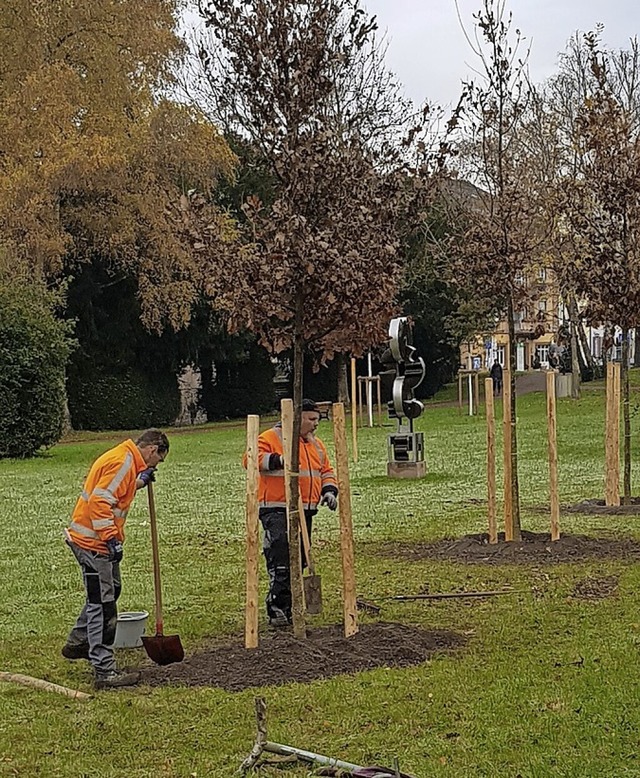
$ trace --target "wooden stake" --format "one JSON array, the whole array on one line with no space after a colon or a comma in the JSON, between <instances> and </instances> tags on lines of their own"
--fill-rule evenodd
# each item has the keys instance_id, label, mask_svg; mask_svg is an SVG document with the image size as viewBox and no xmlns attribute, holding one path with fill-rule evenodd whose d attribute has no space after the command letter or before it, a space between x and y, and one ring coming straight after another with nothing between
<instances>
[{"instance_id":1,"label":"wooden stake","mask_svg":"<svg viewBox=\"0 0 640 778\"><path fill-rule=\"evenodd\" d=\"M462 376L460 372L458 374L458 409L460 414L462 413L463 397L462 380Z\"/></svg>"},{"instance_id":2,"label":"wooden stake","mask_svg":"<svg viewBox=\"0 0 640 778\"><path fill-rule=\"evenodd\" d=\"M304 521L304 517L299 515L299 506L298 511L299 522L297 527L298 531L295 537L291 537L291 518L289 506L291 505L291 465L293 422L293 400L285 398L281 400L281 413L285 479L285 497L287 505L287 513L289 529L288 536L290 551L290 560L292 543L296 543L299 551L300 545L300 522ZM298 569L290 563L290 578L294 634L296 638L305 639L306 635L304 592L302 576L301 557L298 550Z\"/></svg>"},{"instance_id":3,"label":"wooden stake","mask_svg":"<svg viewBox=\"0 0 640 778\"><path fill-rule=\"evenodd\" d=\"M549 473L550 477L550 506L551 540L556 541L560 539L559 517L560 513L559 504L558 479L557 442L557 425L555 379L555 372L549 371L546 375L547 409Z\"/></svg>"},{"instance_id":4,"label":"wooden stake","mask_svg":"<svg viewBox=\"0 0 640 778\"><path fill-rule=\"evenodd\" d=\"M343 403L334 403L332 413L334 428L334 436L336 456L336 466L339 494L340 535L343 582L343 604L345 637L350 637L358 632L355 569L353 531L350 484L346 438L346 426L344 408Z\"/></svg>"},{"instance_id":5,"label":"wooden stake","mask_svg":"<svg viewBox=\"0 0 640 778\"><path fill-rule=\"evenodd\" d=\"M378 416L378 422L379 426L383 426L383 419L381 397L381 380L378 374L376 383L377 385L377 394Z\"/></svg>"},{"instance_id":6,"label":"wooden stake","mask_svg":"<svg viewBox=\"0 0 640 778\"><path fill-rule=\"evenodd\" d=\"M356 358L351 357L351 383L352 387L351 402L352 439L352 453L353 461L357 464L358 458L357 433L357 417L356 413L357 397Z\"/></svg>"},{"instance_id":7,"label":"wooden stake","mask_svg":"<svg viewBox=\"0 0 640 778\"><path fill-rule=\"evenodd\" d=\"M479 376L477 372L474 375L474 390L475 404L474 413L477 414L479 413Z\"/></svg>"},{"instance_id":8,"label":"wooden stake","mask_svg":"<svg viewBox=\"0 0 640 778\"><path fill-rule=\"evenodd\" d=\"M606 398L605 447L605 505L610 506L620 506L619 479L620 464L619 459L619 429L620 415L619 411L620 397L620 363L607 362Z\"/></svg>"},{"instance_id":9,"label":"wooden stake","mask_svg":"<svg viewBox=\"0 0 640 778\"><path fill-rule=\"evenodd\" d=\"M41 690L58 693L79 701L85 701L91 699L92 695L29 676L21 674L6 672L0 672L0 681L3 682L15 683Z\"/></svg>"},{"instance_id":10,"label":"wooden stake","mask_svg":"<svg viewBox=\"0 0 640 778\"><path fill-rule=\"evenodd\" d=\"M258 452L259 416L250 414L247 418L247 481L246 504L246 593L245 616L245 648L250 649L257 648L259 643L258 630L258 604L259 588L258 584L259 562L259 467Z\"/></svg>"},{"instance_id":11,"label":"wooden stake","mask_svg":"<svg viewBox=\"0 0 640 778\"><path fill-rule=\"evenodd\" d=\"M496 474L495 451L495 421L494 412L493 379L485 378L485 401L487 430L486 434L487 446L487 485L488 507L488 532L490 544L497 544L496 495Z\"/></svg>"},{"instance_id":12,"label":"wooden stake","mask_svg":"<svg viewBox=\"0 0 640 778\"><path fill-rule=\"evenodd\" d=\"M503 471L503 490L505 537L505 541L513 541L514 531L513 523L512 462L512 439L511 416L511 378L509 370L503 370L503 452L504 456Z\"/></svg>"}]
</instances>

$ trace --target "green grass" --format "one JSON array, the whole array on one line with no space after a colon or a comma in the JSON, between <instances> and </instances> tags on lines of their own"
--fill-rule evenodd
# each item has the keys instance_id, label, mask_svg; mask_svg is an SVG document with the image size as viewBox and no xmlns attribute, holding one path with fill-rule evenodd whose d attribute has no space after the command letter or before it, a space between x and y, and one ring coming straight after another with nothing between
<instances>
[{"instance_id":1,"label":"green grass","mask_svg":"<svg viewBox=\"0 0 640 778\"><path fill-rule=\"evenodd\" d=\"M391 763L398 754L402 769L417 776L607 777L640 776L638 703L640 622L636 599L640 578L637 566L607 561L550 567L482 567L440 562L406 562L378 556L380 543L455 536L485 530L485 498L484 419L460 415L455 407L429 406L416 426L424 431L429 473L422 481L391 481L385 477L386 436L394 427L361 430L359 462L351 469L358 593L372 600L391 594L414 593L427 583L431 590L495 588L508 584L534 592L489 600L395 603L384 606L384 620L465 632L470 640L465 650L412 669L370 671L359 675L231 694L218 689L161 688L99 693L88 704L10 684L0 684L0 775L78 777L231 776L254 742L253 699L258 692L267 698L270 739L362 764ZM0 461L0 508L3 527L0 551L0 667L91 692L91 673L86 663L67 663L58 652L83 600L78 568L62 541L62 532L91 460L124 435L80 435L32 461ZM243 426L213 426L172 436L172 451L158 478L157 489L167 631L179 633L188 652L206 643L211 636L239 635L243 627L243 563L244 473L239 463L244 444ZM561 502L568 503L603 494L603 393L593 389L578 402L558 401ZM548 498L544 397L536 394L518 399L523 528L542 531L548 528L548 518L538 509ZM123 571L122 610L152 609L153 589L145 498L142 493L130 513ZM317 523L317 562L325 590L325 615L313 623L337 623L341 614L338 517L325 511ZM639 536L636 517L562 516L562 531L594 534L615 533ZM601 602L576 601L569 596L576 582L588 575L620 575L619 597ZM332 448L330 426L323 421L320 432ZM306 776L307 768L288 768L286 776ZM272 769L261 775L286 774Z\"/></svg>"}]
</instances>

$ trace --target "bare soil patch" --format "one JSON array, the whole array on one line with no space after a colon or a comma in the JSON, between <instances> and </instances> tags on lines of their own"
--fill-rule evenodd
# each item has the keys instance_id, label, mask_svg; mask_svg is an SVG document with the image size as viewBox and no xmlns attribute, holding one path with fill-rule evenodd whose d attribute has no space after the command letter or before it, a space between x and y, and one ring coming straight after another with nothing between
<instances>
[{"instance_id":1,"label":"bare soil patch","mask_svg":"<svg viewBox=\"0 0 640 778\"><path fill-rule=\"evenodd\" d=\"M577 582L571 596L576 599L589 600L601 600L617 596L619 580L619 576L604 576L600 577L588 577Z\"/></svg>"},{"instance_id":2,"label":"bare soil patch","mask_svg":"<svg viewBox=\"0 0 640 778\"><path fill-rule=\"evenodd\" d=\"M297 640L290 631L271 631L261 635L259 648L246 651L241 638L236 638L233 643L221 643L187 657L182 663L161 667L157 666L143 667L141 683L153 686L170 685L219 687L229 691L239 691L253 687L311 681L381 667L399 668L418 665L443 652L450 652L465 645L466 639L462 634L446 631L429 631L396 623L363 624L356 636L346 639L341 625L308 629L308 640Z\"/></svg>"},{"instance_id":3,"label":"bare soil patch","mask_svg":"<svg viewBox=\"0 0 640 778\"><path fill-rule=\"evenodd\" d=\"M487 533L473 534L454 539L444 539L429 543L386 543L381 548L381 555L413 561L428 560L444 560L472 564L502 565L511 564L556 564L595 559L614 559L628 561L640 561L640 542L632 538L602 538L565 534L557 541L551 541L550 534L522 531L522 542L505 542L503 533L499 533L499 543L490 545Z\"/></svg>"},{"instance_id":4,"label":"bare soil patch","mask_svg":"<svg viewBox=\"0 0 640 778\"><path fill-rule=\"evenodd\" d=\"M629 505L611 506L606 506L604 499L588 499L576 504L567 506L563 506L563 512L570 513L578 513L590 515L640 515L640 497L631 497Z\"/></svg>"}]
</instances>

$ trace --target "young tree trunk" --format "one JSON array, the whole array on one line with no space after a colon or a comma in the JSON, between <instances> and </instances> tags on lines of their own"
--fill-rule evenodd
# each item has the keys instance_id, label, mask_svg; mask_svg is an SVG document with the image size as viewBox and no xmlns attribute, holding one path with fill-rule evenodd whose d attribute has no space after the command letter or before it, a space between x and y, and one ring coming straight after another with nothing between
<instances>
[{"instance_id":1,"label":"young tree trunk","mask_svg":"<svg viewBox=\"0 0 640 778\"><path fill-rule=\"evenodd\" d=\"M572 399L580 399L580 385L581 381L580 370L580 365L578 355L578 339L577 335L578 323L578 309L575 297L571 295L568 302L568 306L570 321L571 345L572 367L572 378L571 395Z\"/></svg>"},{"instance_id":2,"label":"young tree trunk","mask_svg":"<svg viewBox=\"0 0 640 778\"><path fill-rule=\"evenodd\" d=\"M578 317L578 323L577 330L580 344L586 365L593 371L595 367L595 362L587 337L583 322Z\"/></svg>"},{"instance_id":3,"label":"young tree trunk","mask_svg":"<svg viewBox=\"0 0 640 778\"><path fill-rule=\"evenodd\" d=\"M633 367L640 367L640 345L639 341L640 333L640 328L634 328L634 352Z\"/></svg>"},{"instance_id":4,"label":"young tree trunk","mask_svg":"<svg viewBox=\"0 0 640 778\"><path fill-rule=\"evenodd\" d=\"M623 483L623 505L630 505L631 489L631 435L630 412L630 387L629 364L629 340L630 330L625 328L623 331L622 358L621 378L623 386L623 415L624 437L624 460Z\"/></svg>"},{"instance_id":5,"label":"young tree trunk","mask_svg":"<svg viewBox=\"0 0 640 778\"><path fill-rule=\"evenodd\" d=\"M290 578L292 598L292 615L294 636L298 638L306 639L306 631L300 549L300 522L304 520L299 511L299 460L301 417L303 390L304 339L303 332L303 296L299 295L297 304L293 348L293 421L291 464L289 516L288 538L289 542Z\"/></svg>"},{"instance_id":6,"label":"young tree trunk","mask_svg":"<svg viewBox=\"0 0 640 778\"><path fill-rule=\"evenodd\" d=\"M338 383L337 390L337 395L338 401L348 407L350 403L348 379L348 355L339 352L335 357L337 369L337 379Z\"/></svg>"},{"instance_id":7,"label":"young tree trunk","mask_svg":"<svg viewBox=\"0 0 640 778\"><path fill-rule=\"evenodd\" d=\"M518 466L516 420L516 381L517 347L515 330L513 298L509 295L507 316L509 335L509 364L511 404L511 422L510 426L511 446L512 482L513 538L517 542L521 541L521 525L519 495Z\"/></svg>"}]
</instances>

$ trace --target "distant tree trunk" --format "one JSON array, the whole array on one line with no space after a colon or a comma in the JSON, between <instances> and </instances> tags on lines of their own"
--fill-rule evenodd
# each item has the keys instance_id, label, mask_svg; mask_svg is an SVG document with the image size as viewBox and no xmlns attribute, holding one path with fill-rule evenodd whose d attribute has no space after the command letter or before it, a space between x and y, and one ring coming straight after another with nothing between
<instances>
[{"instance_id":1,"label":"distant tree trunk","mask_svg":"<svg viewBox=\"0 0 640 778\"><path fill-rule=\"evenodd\" d=\"M578 317L577 330L580 343L585 362L588 368L594 371L595 363L593 356L587 337L583 322Z\"/></svg>"},{"instance_id":2,"label":"distant tree trunk","mask_svg":"<svg viewBox=\"0 0 640 778\"><path fill-rule=\"evenodd\" d=\"M337 369L337 383L338 381L337 392L338 401L348 407L349 403L348 367L348 356L343 353L338 353L335 358Z\"/></svg>"},{"instance_id":3,"label":"distant tree trunk","mask_svg":"<svg viewBox=\"0 0 640 778\"><path fill-rule=\"evenodd\" d=\"M640 344L639 342L640 332L639 328L634 328L634 354L633 367L640 367Z\"/></svg>"},{"instance_id":4,"label":"distant tree trunk","mask_svg":"<svg viewBox=\"0 0 640 778\"><path fill-rule=\"evenodd\" d=\"M509 356L508 360L510 375L511 413L510 433L511 439L512 487L513 533L513 541L522 541L519 495L517 438L516 427L516 382L517 346L515 333L514 309L512 296L509 294L507 315L509 335Z\"/></svg>"},{"instance_id":5,"label":"distant tree trunk","mask_svg":"<svg viewBox=\"0 0 640 778\"><path fill-rule=\"evenodd\" d=\"M300 522L306 519L300 515L299 508L300 503L299 492L299 458L302 402L303 396L303 377L305 344L303 332L304 298L300 294L296 305L295 326L293 344L293 426L291 452L291 464L288 538L289 542L290 580L292 599L292 619L295 638L306 638L306 632L300 547Z\"/></svg>"},{"instance_id":6,"label":"distant tree trunk","mask_svg":"<svg viewBox=\"0 0 640 778\"><path fill-rule=\"evenodd\" d=\"M622 352L622 363L623 405L624 447L623 497L623 504L626 505L630 504L631 490L631 435L630 412L630 387L629 364L629 340L630 330L625 328L623 331Z\"/></svg>"},{"instance_id":7,"label":"distant tree trunk","mask_svg":"<svg viewBox=\"0 0 640 778\"><path fill-rule=\"evenodd\" d=\"M570 295L568 303L568 307L570 319L570 324L572 367L572 378L571 395L572 399L580 399L580 384L581 380L580 371L580 365L578 355L578 339L577 335L578 323L578 309L575 297Z\"/></svg>"}]
</instances>

